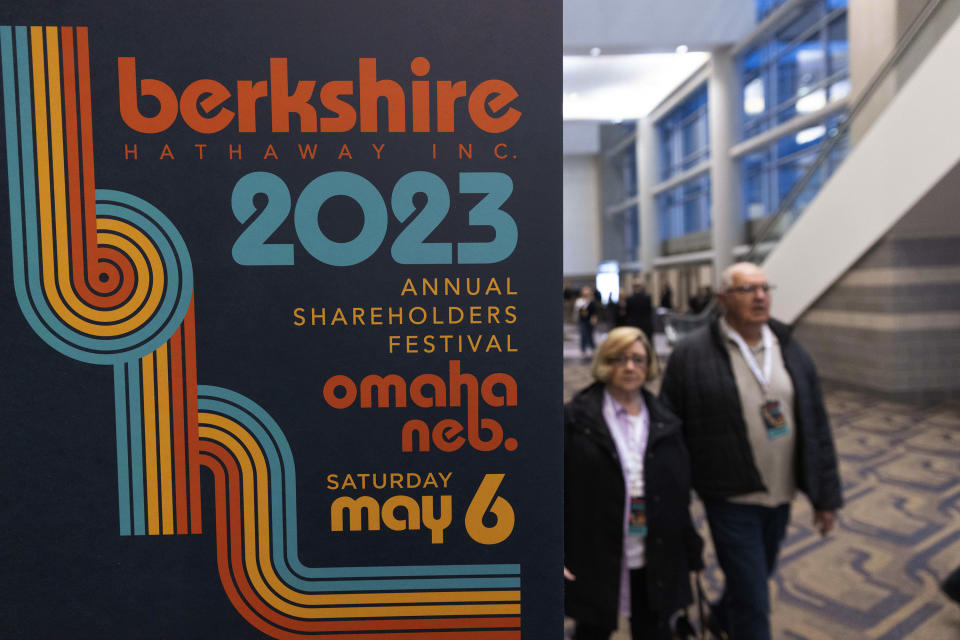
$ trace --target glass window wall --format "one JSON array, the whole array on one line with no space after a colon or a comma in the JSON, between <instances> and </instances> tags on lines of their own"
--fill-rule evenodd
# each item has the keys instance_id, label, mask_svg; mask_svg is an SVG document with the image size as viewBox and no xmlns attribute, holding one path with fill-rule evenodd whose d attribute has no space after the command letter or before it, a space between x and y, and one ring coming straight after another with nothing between
<instances>
[{"instance_id":1,"label":"glass window wall","mask_svg":"<svg viewBox=\"0 0 960 640\"><path fill-rule=\"evenodd\" d=\"M637 170L635 124L618 123L616 124L605 124L600 127L603 164L603 200L606 208L622 204L638 196L638 179Z\"/></svg>"},{"instance_id":2,"label":"glass window wall","mask_svg":"<svg viewBox=\"0 0 960 640\"><path fill-rule=\"evenodd\" d=\"M824 142L838 134L838 128L845 116L839 113L822 122L784 136L761 148L745 155L741 161L744 206L743 217L747 220L761 218L775 213L783 200L816 159ZM793 211L800 211L809 203L846 155L848 148L847 140L841 140L831 152L830 157L821 166L792 207Z\"/></svg>"},{"instance_id":3,"label":"glass window wall","mask_svg":"<svg viewBox=\"0 0 960 640\"><path fill-rule=\"evenodd\" d=\"M640 236L639 229L639 210L635 204L621 209L605 213L602 233L603 243L603 259L620 263L629 263L638 261Z\"/></svg>"},{"instance_id":4,"label":"glass window wall","mask_svg":"<svg viewBox=\"0 0 960 640\"><path fill-rule=\"evenodd\" d=\"M704 173L658 195L657 203L660 237L664 240L711 229L710 211L711 201L709 173Z\"/></svg>"},{"instance_id":5,"label":"glass window wall","mask_svg":"<svg viewBox=\"0 0 960 640\"><path fill-rule=\"evenodd\" d=\"M602 259L621 263L630 263L638 260L639 239L638 184L636 145L636 122L629 122L604 124L600 126L601 148L602 201L604 214L602 224Z\"/></svg>"},{"instance_id":6,"label":"glass window wall","mask_svg":"<svg viewBox=\"0 0 960 640\"><path fill-rule=\"evenodd\" d=\"M846 0L814 0L802 4L789 22L781 26L768 38L748 48L740 58L743 123L742 139L747 139L798 116L818 111L828 104L849 94L849 51L847 35Z\"/></svg>"},{"instance_id":7,"label":"glass window wall","mask_svg":"<svg viewBox=\"0 0 960 640\"><path fill-rule=\"evenodd\" d=\"M705 83L657 122L660 150L660 180L666 180L709 159L709 138L707 104L707 89Z\"/></svg>"}]
</instances>

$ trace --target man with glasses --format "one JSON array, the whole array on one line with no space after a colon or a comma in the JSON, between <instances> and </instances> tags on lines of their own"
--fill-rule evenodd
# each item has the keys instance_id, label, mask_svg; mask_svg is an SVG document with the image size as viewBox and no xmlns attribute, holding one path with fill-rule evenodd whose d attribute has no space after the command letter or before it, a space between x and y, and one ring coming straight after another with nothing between
<instances>
[{"instance_id":1,"label":"man with glasses","mask_svg":"<svg viewBox=\"0 0 960 640\"><path fill-rule=\"evenodd\" d=\"M718 298L724 313L679 343L669 359L660 395L681 420L693 471L693 486L704 503L718 561L725 574L725 591L714 611L715 620L735 640L770 639L768 579L773 572L789 518L790 504L797 488L808 496L814 508L813 526L824 536L832 529L836 510L843 504L835 449L817 375L812 360L792 336L790 327L770 318L771 286L761 268L750 263L738 263L723 271Z\"/></svg>"}]
</instances>

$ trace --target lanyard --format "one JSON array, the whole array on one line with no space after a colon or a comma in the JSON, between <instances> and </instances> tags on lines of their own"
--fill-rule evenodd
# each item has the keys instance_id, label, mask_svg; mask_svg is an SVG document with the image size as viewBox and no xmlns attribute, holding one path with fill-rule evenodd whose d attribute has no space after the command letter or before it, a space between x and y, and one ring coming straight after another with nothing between
<instances>
[{"instance_id":1,"label":"lanyard","mask_svg":"<svg viewBox=\"0 0 960 640\"><path fill-rule=\"evenodd\" d=\"M763 368L762 371L753 353L741 336L737 331L731 328L727 334L737 345L741 354L760 386L765 395L770 382L772 367L772 358L773 342L772 333L765 325L762 329L762 342L764 350L764 357Z\"/></svg>"},{"instance_id":2,"label":"lanyard","mask_svg":"<svg viewBox=\"0 0 960 640\"><path fill-rule=\"evenodd\" d=\"M649 435L648 414L644 405L639 416L634 417L624 413L621 417L621 423L626 427L628 442L628 449L627 454L630 459L629 464L628 483L631 496L638 496L643 494L643 478L641 469Z\"/></svg>"},{"instance_id":3,"label":"lanyard","mask_svg":"<svg viewBox=\"0 0 960 640\"><path fill-rule=\"evenodd\" d=\"M608 425L619 455L624 476L625 488L629 496L638 496L643 494L643 477L642 472L643 458L649 438L649 411L641 395L641 412L634 422L626 411L609 393L605 391L604 408L604 416L608 421Z\"/></svg>"}]
</instances>

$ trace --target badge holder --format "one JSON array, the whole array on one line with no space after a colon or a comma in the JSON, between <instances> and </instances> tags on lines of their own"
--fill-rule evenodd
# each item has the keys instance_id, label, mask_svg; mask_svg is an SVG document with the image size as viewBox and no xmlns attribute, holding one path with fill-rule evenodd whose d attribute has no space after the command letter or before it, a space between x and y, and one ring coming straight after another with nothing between
<instances>
[{"instance_id":1,"label":"badge holder","mask_svg":"<svg viewBox=\"0 0 960 640\"><path fill-rule=\"evenodd\" d=\"M788 429L786 418L782 410L781 405L779 400L768 400L761 405L761 415L767 432L768 438L772 440L780 437L786 434Z\"/></svg>"},{"instance_id":2,"label":"badge holder","mask_svg":"<svg viewBox=\"0 0 960 640\"><path fill-rule=\"evenodd\" d=\"M645 501L643 497L631 497L628 533L634 535L645 537L647 533L645 506Z\"/></svg>"}]
</instances>

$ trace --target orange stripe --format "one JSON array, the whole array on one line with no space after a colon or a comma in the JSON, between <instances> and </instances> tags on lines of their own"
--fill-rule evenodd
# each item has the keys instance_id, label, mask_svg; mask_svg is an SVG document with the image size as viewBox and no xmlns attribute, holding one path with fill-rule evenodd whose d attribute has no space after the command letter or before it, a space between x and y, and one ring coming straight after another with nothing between
<instances>
[{"instance_id":1,"label":"orange stripe","mask_svg":"<svg viewBox=\"0 0 960 640\"><path fill-rule=\"evenodd\" d=\"M63 62L64 124L65 125L68 187L68 198L70 218L70 238L72 257L72 267L74 286L83 300L89 304L94 305L98 302L86 286L86 265L85 258L92 258L95 249L94 234L84 229L81 205L76 92L73 28L63 27L61 31L61 43Z\"/></svg>"},{"instance_id":2,"label":"orange stripe","mask_svg":"<svg viewBox=\"0 0 960 640\"><path fill-rule=\"evenodd\" d=\"M230 600L239 613L253 626L275 638L294 638L310 637L323 632L355 632L335 637L358 640L375 640L385 638L412 640L434 640L439 638L489 640L520 640L520 618L516 616L490 617L342 620L307 621L283 615L266 605L254 591L242 566L242 551L240 541L242 526L242 499L240 495L240 471L234 458L225 448L216 443L205 441L201 445L203 453L203 464L214 474L217 553L217 562L222 584Z\"/></svg>"},{"instance_id":3,"label":"orange stripe","mask_svg":"<svg viewBox=\"0 0 960 640\"><path fill-rule=\"evenodd\" d=\"M77 28L75 41L73 28L62 27L64 109L68 168L71 256L72 278L74 287L81 299L93 308L108 308L118 306L131 295L135 282L134 270L128 258L112 248L98 248L97 233L94 170L93 164L89 66L86 28ZM105 282L100 281L97 260L105 258L116 264L121 272ZM81 117L83 131L78 132L77 115ZM80 155L81 133L84 147L82 161Z\"/></svg>"},{"instance_id":4,"label":"orange stripe","mask_svg":"<svg viewBox=\"0 0 960 640\"><path fill-rule=\"evenodd\" d=\"M78 86L81 144L81 162L79 170L82 175L82 195L83 223L86 231L88 250L93 251L88 256L89 271L93 280L93 287L102 293L118 287L111 295L102 295L97 306L106 307L117 306L129 297L135 285L136 278L132 265L127 257L117 251L98 247L94 231L97 229L93 144L88 31L86 27L78 27L76 31ZM97 277L103 272L98 260L108 258L120 268L120 281L112 280L102 284Z\"/></svg>"},{"instance_id":5,"label":"orange stripe","mask_svg":"<svg viewBox=\"0 0 960 640\"><path fill-rule=\"evenodd\" d=\"M82 142L81 142L83 190L83 200L86 228L91 230L96 228L96 213L93 144L89 66L88 32L86 27L78 27L76 32L78 81L81 131Z\"/></svg>"},{"instance_id":6,"label":"orange stripe","mask_svg":"<svg viewBox=\"0 0 960 640\"><path fill-rule=\"evenodd\" d=\"M201 499L200 494L199 429L197 386L196 349L194 322L194 299L191 293L191 301L183 323L184 337L185 377L185 387L184 391L187 414L187 432L189 477L191 533L198 534L202 533Z\"/></svg>"},{"instance_id":7,"label":"orange stripe","mask_svg":"<svg viewBox=\"0 0 960 640\"><path fill-rule=\"evenodd\" d=\"M169 381L169 350L166 342L156 350L157 380L158 436L158 447L161 505L161 512L162 534L167 535L173 535L174 529L173 481L171 427Z\"/></svg>"},{"instance_id":8,"label":"orange stripe","mask_svg":"<svg viewBox=\"0 0 960 640\"><path fill-rule=\"evenodd\" d=\"M183 373L182 340L183 330L181 326L170 340L171 378L171 388L173 428L174 477L175 491L176 521L176 533L180 535L188 533L187 473L186 460L185 408L183 398Z\"/></svg>"}]
</instances>

